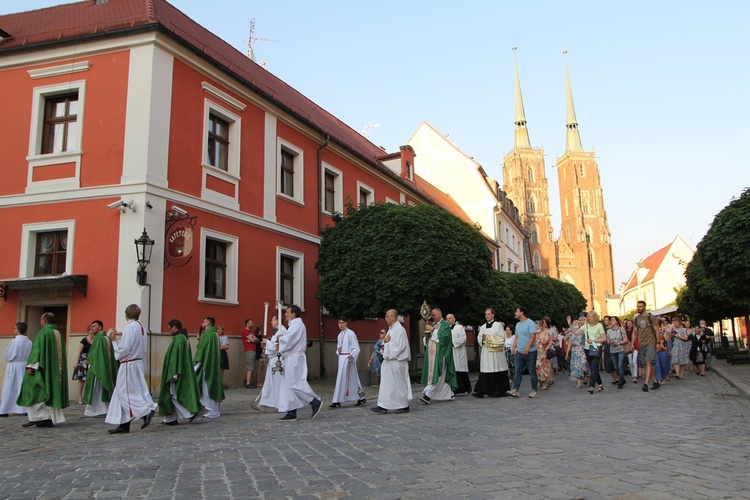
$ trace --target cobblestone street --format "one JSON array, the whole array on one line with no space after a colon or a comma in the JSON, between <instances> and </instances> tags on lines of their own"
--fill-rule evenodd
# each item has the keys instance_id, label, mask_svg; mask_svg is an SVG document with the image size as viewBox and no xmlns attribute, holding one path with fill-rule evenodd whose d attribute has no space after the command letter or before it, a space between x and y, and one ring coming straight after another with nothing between
<instances>
[{"instance_id":1,"label":"cobblestone street","mask_svg":"<svg viewBox=\"0 0 750 500\"><path fill-rule=\"evenodd\" d=\"M368 410L376 402L377 388L367 388L367 406L329 410L331 382L314 383L326 406L316 420L309 420L309 407L300 411L300 420L290 423L277 422L278 414L257 412L248 407L258 390L229 390L221 418L171 427L160 426L158 418L143 432L135 424L130 435L110 436L102 419L81 418L82 405L67 409L68 422L52 429L22 428L25 417L0 418L4 454L0 460L0 498L248 498L252 497L355 498L418 498L429 497L476 498L747 498L750 493L748 438L750 398L713 371L705 378L692 376L647 393L631 382L621 391L608 384L603 393L590 395L563 376L536 400L527 398L530 381L525 376L521 398L477 399L467 396L427 406L413 400L410 415L378 415ZM422 386L414 385L416 397Z\"/></svg>"}]
</instances>

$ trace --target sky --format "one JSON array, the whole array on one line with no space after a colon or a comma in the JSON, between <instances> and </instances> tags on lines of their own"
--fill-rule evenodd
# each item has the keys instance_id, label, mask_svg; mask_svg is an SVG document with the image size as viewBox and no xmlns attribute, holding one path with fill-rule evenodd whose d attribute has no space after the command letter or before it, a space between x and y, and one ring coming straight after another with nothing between
<instances>
[{"instance_id":1,"label":"sky","mask_svg":"<svg viewBox=\"0 0 750 500\"><path fill-rule=\"evenodd\" d=\"M616 287L628 278L639 261L680 236L693 248L701 241L715 215L750 184L750 171L742 149L750 137L750 56L746 53L750 43L750 1L616 2L584 1L573 2L541 1L530 2L413 0L347 1L173 0L173 5L241 51L246 53L250 20L255 19L255 36L276 41L257 40L253 46L258 61L264 61L267 69L359 132L369 124L368 139L392 153L407 142L423 120L428 122L502 183L502 158L514 145L514 50L518 63L531 146L544 148L555 234L560 228L560 210L555 163L565 146L565 50L583 149L596 152L612 240ZM0 1L0 14L69 3L58 0Z\"/></svg>"}]
</instances>

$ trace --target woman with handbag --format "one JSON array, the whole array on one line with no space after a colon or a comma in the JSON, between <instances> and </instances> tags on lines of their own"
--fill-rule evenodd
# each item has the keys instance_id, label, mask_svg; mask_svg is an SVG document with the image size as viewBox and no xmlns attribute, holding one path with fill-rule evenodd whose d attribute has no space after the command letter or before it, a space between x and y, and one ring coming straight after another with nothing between
<instances>
[{"instance_id":1,"label":"woman with handbag","mask_svg":"<svg viewBox=\"0 0 750 500\"><path fill-rule=\"evenodd\" d=\"M515 329L514 325L507 325L505 328L505 335L506 333L504 348L507 366L508 366L508 372L509 380L513 380L515 373L515 357L512 351L515 347L516 338L515 335Z\"/></svg>"},{"instance_id":2,"label":"woman with handbag","mask_svg":"<svg viewBox=\"0 0 750 500\"><path fill-rule=\"evenodd\" d=\"M485 312L486 323L480 327L477 336L477 342L481 350L480 357L480 371L479 378L471 395L478 398L489 397L503 397L510 388L510 384L508 376L508 368L504 351L505 344L504 323L495 321L495 310L489 307Z\"/></svg>"},{"instance_id":3,"label":"woman with handbag","mask_svg":"<svg viewBox=\"0 0 750 500\"><path fill-rule=\"evenodd\" d=\"M614 368L618 377L617 381L618 389L622 389L626 382L624 371L625 353L624 347L628 341L626 334L620 323L620 319L616 316L610 318L610 326L606 333L610 356Z\"/></svg>"},{"instance_id":4,"label":"woman with handbag","mask_svg":"<svg viewBox=\"0 0 750 500\"><path fill-rule=\"evenodd\" d=\"M585 338L585 346L590 372L588 393L594 394L595 388L597 392L602 392L604 388L599 370L600 354L602 344L606 342L607 338L603 327L596 312L592 310L587 313L587 320L583 327ZM600 385L596 389L596 383Z\"/></svg>"},{"instance_id":5,"label":"woman with handbag","mask_svg":"<svg viewBox=\"0 0 750 500\"><path fill-rule=\"evenodd\" d=\"M554 350L553 340L550 331L550 318L544 317L541 321L537 321L537 354L536 370L541 390L547 390L552 381L553 371L550 355L551 352L553 357L557 356Z\"/></svg>"}]
</instances>

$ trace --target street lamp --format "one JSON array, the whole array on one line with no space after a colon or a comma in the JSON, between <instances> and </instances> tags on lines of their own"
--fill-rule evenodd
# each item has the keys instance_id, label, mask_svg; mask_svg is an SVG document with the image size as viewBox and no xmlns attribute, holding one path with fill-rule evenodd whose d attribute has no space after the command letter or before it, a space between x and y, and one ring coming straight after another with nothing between
<instances>
[{"instance_id":1,"label":"street lamp","mask_svg":"<svg viewBox=\"0 0 750 500\"><path fill-rule=\"evenodd\" d=\"M153 248L155 241L149 238L145 228L144 229L142 235L137 239L134 240L137 254L137 259L139 267L137 273L137 281L139 285L144 286L147 282L147 277L146 268L150 261Z\"/></svg>"}]
</instances>

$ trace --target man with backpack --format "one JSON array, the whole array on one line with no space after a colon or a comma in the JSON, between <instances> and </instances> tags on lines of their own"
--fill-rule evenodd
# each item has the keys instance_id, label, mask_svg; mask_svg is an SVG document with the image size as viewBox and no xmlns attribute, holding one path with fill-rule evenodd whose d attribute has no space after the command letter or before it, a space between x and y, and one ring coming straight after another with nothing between
<instances>
[{"instance_id":1,"label":"man with backpack","mask_svg":"<svg viewBox=\"0 0 750 500\"><path fill-rule=\"evenodd\" d=\"M654 367L657 360L656 345L658 336L659 320L650 313L645 312L646 304L643 300L637 302L637 315L633 318L634 327L638 334L638 341L639 349L638 362L639 366L644 367L644 384L641 389L647 393L649 389L648 384L650 379L653 379L652 391L660 388L660 384L656 378Z\"/></svg>"}]
</instances>

